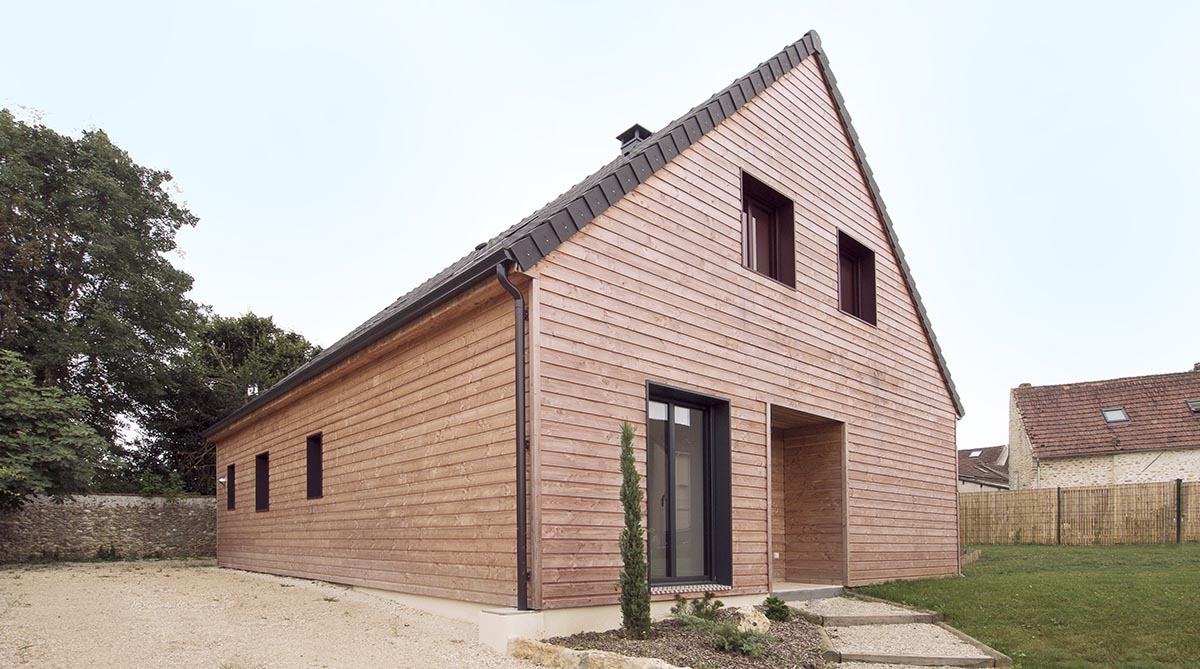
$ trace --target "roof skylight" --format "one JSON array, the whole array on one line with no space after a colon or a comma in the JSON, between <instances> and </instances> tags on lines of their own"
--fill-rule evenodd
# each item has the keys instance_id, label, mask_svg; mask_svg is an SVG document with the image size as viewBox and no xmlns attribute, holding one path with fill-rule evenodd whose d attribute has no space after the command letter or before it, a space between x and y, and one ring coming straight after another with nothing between
<instances>
[{"instance_id":1,"label":"roof skylight","mask_svg":"<svg viewBox=\"0 0 1200 669\"><path fill-rule=\"evenodd\" d=\"M1102 414L1106 422L1110 424L1115 423L1129 422L1129 416L1124 408L1109 408L1107 409L1102 409Z\"/></svg>"},{"instance_id":2,"label":"roof skylight","mask_svg":"<svg viewBox=\"0 0 1200 669\"><path fill-rule=\"evenodd\" d=\"M1192 416L1200 416L1200 399L1192 399L1190 400L1186 400L1186 404Z\"/></svg>"},{"instance_id":3,"label":"roof skylight","mask_svg":"<svg viewBox=\"0 0 1200 669\"><path fill-rule=\"evenodd\" d=\"M973 458L979 457L981 455L982 451L978 450L975 450L970 453L968 457Z\"/></svg>"}]
</instances>

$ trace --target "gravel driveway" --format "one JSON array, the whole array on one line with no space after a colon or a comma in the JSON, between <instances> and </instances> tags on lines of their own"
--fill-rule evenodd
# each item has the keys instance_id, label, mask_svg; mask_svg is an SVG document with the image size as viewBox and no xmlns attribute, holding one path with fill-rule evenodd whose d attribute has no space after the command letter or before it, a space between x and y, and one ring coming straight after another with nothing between
<instances>
[{"instance_id":1,"label":"gravel driveway","mask_svg":"<svg viewBox=\"0 0 1200 669\"><path fill-rule=\"evenodd\" d=\"M0 667L206 667L233 669L269 667L458 668L532 669L535 665L499 655L477 644L477 626L424 613L378 596L323 583L219 569L210 561L141 561L0 567Z\"/></svg>"}]
</instances>

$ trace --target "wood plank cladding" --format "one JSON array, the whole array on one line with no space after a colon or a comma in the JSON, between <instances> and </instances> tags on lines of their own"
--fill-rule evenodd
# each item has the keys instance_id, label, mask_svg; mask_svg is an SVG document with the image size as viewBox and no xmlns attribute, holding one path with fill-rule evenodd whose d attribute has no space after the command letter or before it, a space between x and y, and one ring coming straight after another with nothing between
<instances>
[{"instance_id":1,"label":"wood plank cladding","mask_svg":"<svg viewBox=\"0 0 1200 669\"><path fill-rule=\"evenodd\" d=\"M779 404L846 423L846 582L852 585L888 579L943 575L957 572L955 407L885 231L816 62L809 58L727 119L538 263L534 270L538 287L537 437L541 606L549 608L616 603L614 585L621 565L616 543L621 523L618 429L624 419L638 427L639 465L644 473L646 380L731 399L734 594L767 592L771 545L768 529L767 404ZM795 289L743 267L741 175L744 170L794 202ZM838 231L849 234L876 254L877 327L838 310Z\"/></svg>"},{"instance_id":2,"label":"wood plank cladding","mask_svg":"<svg viewBox=\"0 0 1200 669\"><path fill-rule=\"evenodd\" d=\"M500 605L516 604L513 315L511 298L489 280L407 328L399 331L216 436L218 468L229 466L251 472L257 453L270 452L270 510L254 513L255 486L246 481L237 487L235 510L218 510L218 563L223 566ZM321 497L309 499L308 443L320 432Z\"/></svg>"},{"instance_id":3,"label":"wood plank cladding","mask_svg":"<svg viewBox=\"0 0 1200 669\"><path fill-rule=\"evenodd\" d=\"M843 425L831 422L777 431L772 450L773 485L783 490L773 489L773 500L782 500L782 509L773 509L774 518L783 517L783 526L772 525L773 543L781 553L781 560L776 563L775 578L800 583L842 584L845 579L845 510L843 490Z\"/></svg>"}]
</instances>

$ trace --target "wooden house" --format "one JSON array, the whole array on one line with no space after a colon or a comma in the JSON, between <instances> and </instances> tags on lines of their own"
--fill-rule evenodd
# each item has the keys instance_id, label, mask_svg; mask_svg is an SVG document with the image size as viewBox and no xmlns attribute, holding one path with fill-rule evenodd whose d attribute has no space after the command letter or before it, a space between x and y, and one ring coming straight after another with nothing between
<instances>
[{"instance_id":1,"label":"wooden house","mask_svg":"<svg viewBox=\"0 0 1200 669\"><path fill-rule=\"evenodd\" d=\"M637 126L620 135L621 148L608 165L401 298L208 432L218 451L218 561L225 567L318 579L395 592L428 609L457 602L540 612L537 632L550 633L584 627L589 611L612 617L620 568L619 427L625 420L637 427L636 453L646 490L650 578L656 602L669 602L675 592L713 591L728 601L754 601L791 583L851 585L958 573L956 420L963 412L905 259L817 35L809 33L656 133Z\"/></svg>"}]
</instances>

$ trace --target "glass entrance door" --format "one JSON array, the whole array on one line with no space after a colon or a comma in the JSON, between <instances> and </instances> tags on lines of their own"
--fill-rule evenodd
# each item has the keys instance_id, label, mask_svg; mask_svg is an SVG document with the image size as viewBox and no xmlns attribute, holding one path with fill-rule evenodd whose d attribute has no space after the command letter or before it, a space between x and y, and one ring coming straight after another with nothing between
<instances>
[{"instance_id":1,"label":"glass entrance door","mask_svg":"<svg viewBox=\"0 0 1200 669\"><path fill-rule=\"evenodd\" d=\"M655 582L681 581L685 582L710 580L710 535L707 488L710 455L708 413L705 408L672 401L653 400L649 401L647 482L648 501L649 564L651 580Z\"/></svg>"}]
</instances>

